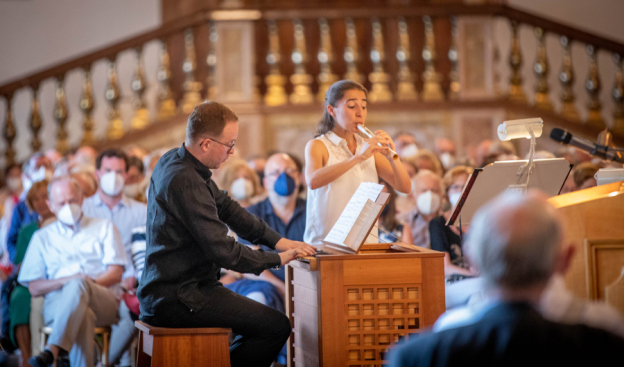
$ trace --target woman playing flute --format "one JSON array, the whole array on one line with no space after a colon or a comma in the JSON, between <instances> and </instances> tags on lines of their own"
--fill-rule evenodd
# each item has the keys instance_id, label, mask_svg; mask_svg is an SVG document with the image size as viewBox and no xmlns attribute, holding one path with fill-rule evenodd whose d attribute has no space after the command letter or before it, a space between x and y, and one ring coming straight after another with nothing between
<instances>
[{"instance_id":1,"label":"woman playing flute","mask_svg":"<svg viewBox=\"0 0 624 367\"><path fill-rule=\"evenodd\" d=\"M395 158L388 148L394 150L394 143L388 134L380 130L375 131L373 137L365 140L361 136L357 126L365 124L367 113L367 91L361 84L348 80L342 80L333 84L326 93L324 113L318 127L318 136L307 143L305 150L305 175L308 186L306 227L304 237L305 242L314 245L319 245L335 223L350 199L362 182L378 182L379 176L399 192L408 193L411 187L410 179L399 158Z\"/></svg>"}]
</instances>

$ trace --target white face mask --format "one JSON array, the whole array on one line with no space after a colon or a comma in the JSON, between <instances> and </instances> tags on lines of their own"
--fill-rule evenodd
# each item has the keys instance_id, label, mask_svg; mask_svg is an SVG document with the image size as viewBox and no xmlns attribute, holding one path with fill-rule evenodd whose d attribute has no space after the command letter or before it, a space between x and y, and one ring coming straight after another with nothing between
<instances>
[{"instance_id":1,"label":"white face mask","mask_svg":"<svg viewBox=\"0 0 624 367\"><path fill-rule=\"evenodd\" d=\"M444 167L447 170L453 167L455 163L455 157L449 153L447 152L445 152L440 155L441 164L442 163Z\"/></svg>"},{"instance_id":2,"label":"white face mask","mask_svg":"<svg viewBox=\"0 0 624 367\"><path fill-rule=\"evenodd\" d=\"M54 172L50 170L47 170L45 166L40 166L39 169L38 169L30 174L30 178L33 184L34 183L39 182L44 180L45 179L50 180L54 177Z\"/></svg>"},{"instance_id":3,"label":"white face mask","mask_svg":"<svg viewBox=\"0 0 624 367\"><path fill-rule=\"evenodd\" d=\"M140 194L143 190L140 183L134 183L136 184L125 185L123 191L125 195L131 198L136 199Z\"/></svg>"},{"instance_id":4,"label":"white face mask","mask_svg":"<svg viewBox=\"0 0 624 367\"><path fill-rule=\"evenodd\" d=\"M461 196L461 192L454 192L449 194L449 201L452 206L455 207Z\"/></svg>"},{"instance_id":5,"label":"white face mask","mask_svg":"<svg viewBox=\"0 0 624 367\"><path fill-rule=\"evenodd\" d=\"M81 207L76 204L65 204L57 213L57 219L64 224L71 226L76 225L79 221L81 217L82 213Z\"/></svg>"},{"instance_id":6,"label":"white face mask","mask_svg":"<svg viewBox=\"0 0 624 367\"><path fill-rule=\"evenodd\" d=\"M230 192L232 196L235 200L243 200L248 198L252 196L253 192L253 183L249 180L241 177L235 180L232 184L230 188Z\"/></svg>"},{"instance_id":7,"label":"white face mask","mask_svg":"<svg viewBox=\"0 0 624 367\"><path fill-rule=\"evenodd\" d=\"M418 151L418 149L416 145L414 144L410 144L406 146L401 150L400 155L403 158L408 158L417 155Z\"/></svg>"},{"instance_id":8,"label":"white face mask","mask_svg":"<svg viewBox=\"0 0 624 367\"><path fill-rule=\"evenodd\" d=\"M12 177L7 179L6 184L10 191L17 191L21 189L22 187L22 179L18 177Z\"/></svg>"},{"instance_id":9,"label":"white face mask","mask_svg":"<svg viewBox=\"0 0 624 367\"><path fill-rule=\"evenodd\" d=\"M114 171L111 171L101 176L100 181L100 186L103 192L107 195L113 197L114 197L120 194L124 188L124 178L118 174Z\"/></svg>"},{"instance_id":10,"label":"white face mask","mask_svg":"<svg viewBox=\"0 0 624 367\"><path fill-rule=\"evenodd\" d=\"M430 191L428 191L419 195L417 199L417 206L420 213L424 215L436 214L440 206L441 199L439 195Z\"/></svg>"}]
</instances>

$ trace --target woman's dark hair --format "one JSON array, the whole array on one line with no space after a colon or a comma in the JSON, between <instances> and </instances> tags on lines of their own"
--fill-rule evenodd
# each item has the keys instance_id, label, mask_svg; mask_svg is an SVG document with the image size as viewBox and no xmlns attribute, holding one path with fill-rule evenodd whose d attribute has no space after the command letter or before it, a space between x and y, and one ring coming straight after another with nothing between
<instances>
[{"instance_id":1,"label":"woman's dark hair","mask_svg":"<svg viewBox=\"0 0 624 367\"><path fill-rule=\"evenodd\" d=\"M327 91L325 95L324 111L321 120L318 125L317 132L318 130L318 136L325 134L333 130L335 123L334 119L327 110L327 106L331 105L335 107L338 102L343 98L345 93L350 90L361 90L367 97L367 89L359 83L349 80L342 80L333 84Z\"/></svg>"}]
</instances>

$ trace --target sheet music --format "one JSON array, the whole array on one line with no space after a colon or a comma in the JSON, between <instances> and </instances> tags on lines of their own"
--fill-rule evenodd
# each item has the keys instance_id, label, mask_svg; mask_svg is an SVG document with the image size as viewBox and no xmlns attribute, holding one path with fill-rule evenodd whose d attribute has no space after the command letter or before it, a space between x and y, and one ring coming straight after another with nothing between
<instances>
[{"instance_id":1,"label":"sheet music","mask_svg":"<svg viewBox=\"0 0 624 367\"><path fill-rule=\"evenodd\" d=\"M331 243L345 245L345 241L351 230L356 224L356 222L367 204L368 200L373 201L373 205L385 186L370 182L365 182L360 184L360 185L350 200L337 221L324 240ZM371 206L368 211L372 210Z\"/></svg>"}]
</instances>

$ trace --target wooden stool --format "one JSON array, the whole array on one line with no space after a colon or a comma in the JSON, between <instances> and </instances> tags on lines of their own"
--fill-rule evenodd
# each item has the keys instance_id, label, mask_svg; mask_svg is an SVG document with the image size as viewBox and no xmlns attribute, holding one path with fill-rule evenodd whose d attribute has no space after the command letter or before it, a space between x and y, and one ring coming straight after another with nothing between
<instances>
[{"instance_id":1,"label":"wooden stool","mask_svg":"<svg viewBox=\"0 0 624 367\"><path fill-rule=\"evenodd\" d=\"M213 367L230 367L229 343L228 336L232 329L220 328L172 328L154 327L139 321L135 321L135 326L139 331L139 337L136 367L194 366Z\"/></svg>"},{"instance_id":2,"label":"wooden stool","mask_svg":"<svg viewBox=\"0 0 624 367\"><path fill-rule=\"evenodd\" d=\"M101 356L100 360L103 366L107 366L109 361L109 351L111 332L111 326L105 326L103 327L97 327L94 329L96 337L95 342L101 352ZM49 336L52 332L52 328L43 326L40 330L41 335L41 339L40 350L43 351L47 342ZM97 339L97 336L101 336L102 340L100 344Z\"/></svg>"}]
</instances>

